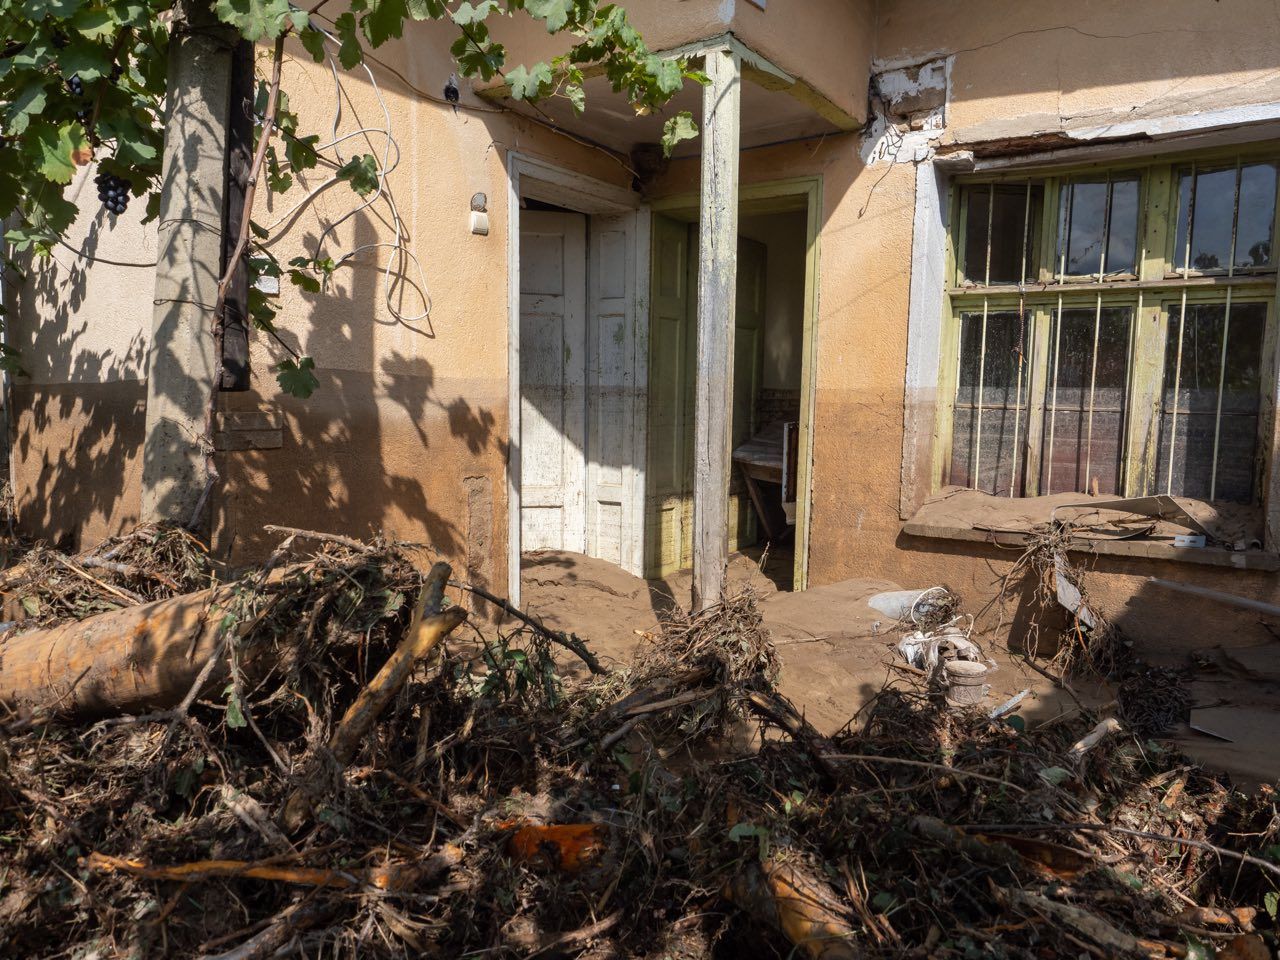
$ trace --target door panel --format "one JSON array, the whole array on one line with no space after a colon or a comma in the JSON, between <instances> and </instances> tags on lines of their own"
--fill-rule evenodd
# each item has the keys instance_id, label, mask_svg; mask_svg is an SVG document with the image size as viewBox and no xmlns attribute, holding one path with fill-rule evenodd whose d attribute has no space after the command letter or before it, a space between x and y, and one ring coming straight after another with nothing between
<instances>
[{"instance_id":1,"label":"door panel","mask_svg":"<svg viewBox=\"0 0 1280 960\"><path fill-rule=\"evenodd\" d=\"M689 226L655 214L653 227L649 375L649 432L646 516L646 577L662 576L692 566L694 401L696 366L696 238ZM743 443L755 432L755 411L763 360L766 250L763 244L741 238L739 245L734 357L733 410L733 446ZM731 550L754 540L756 519L736 473L731 476L728 536Z\"/></svg>"},{"instance_id":2,"label":"door panel","mask_svg":"<svg viewBox=\"0 0 1280 960\"><path fill-rule=\"evenodd\" d=\"M692 311L690 230L688 225L660 215L654 215L652 231L652 273L650 291L648 414L648 450L646 479L645 576L661 576L689 566L692 555L692 412L695 338Z\"/></svg>"},{"instance_id":3,"label":"door panel","mask_svg":"<svg viewBox=\"0 0 1280 960\"><path fill-rule=\"evenodd\" d=\"M588 388L587 554L640 573L635 567L632 479L634 465L636 389L634 266L635 215L615 216L593 216L590 221L590 284Z\"/></svg>"},{"instance_id":4,"label":"door panel","mask_svg":"<svg viewBox=\"0 0 1280 960\"><path fill-rule=\"evenodd\" d=\"M521 516L521 550L559 549L581 552L585 549L584 498L585 494L586 362L586 219L580 214L528 211L521 214L520 252Z\"/></svg>"}]
</instances>

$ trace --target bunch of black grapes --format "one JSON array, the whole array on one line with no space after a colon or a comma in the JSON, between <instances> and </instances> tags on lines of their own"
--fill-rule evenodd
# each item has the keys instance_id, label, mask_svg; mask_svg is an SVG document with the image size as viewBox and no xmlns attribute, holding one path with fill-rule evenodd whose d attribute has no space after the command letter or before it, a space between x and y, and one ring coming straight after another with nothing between
<instances>
[{"instance_id":1,"label":"bunch of black grapes","mask_svg":"<svg viewBox=\"0 0 1280 960\"><path fill-rule=\"evenodd\" d=\"M66 85L70 93L76 98L82 101L81 109L77 111L76 118L83 125L87 125L90 119L91 114L88 102L84 100L84 85L82 79L77 75L73 75L66 80Z\"/></svg>"},{"instance_id":2,"label":"bunch of black grapes","mask_svg":"<svg viewBox=\"0 0 1280 960\"><path fill-rule=\"evenodd\" d=\"M127 208L129 199L129 185L127 181L105 171L99 171L95 179L98 187L98 195L108 211L116 215L123 214Z\"/></svg>"}]
</instances>

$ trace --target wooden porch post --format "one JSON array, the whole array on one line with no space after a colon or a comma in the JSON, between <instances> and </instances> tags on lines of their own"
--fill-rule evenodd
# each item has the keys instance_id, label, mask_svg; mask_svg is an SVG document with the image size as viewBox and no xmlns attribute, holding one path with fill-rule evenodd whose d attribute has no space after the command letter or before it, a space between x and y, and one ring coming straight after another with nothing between
<instances>
[{"instance_id":1,"label":"wooden porch post","mask_svg":"<svg viewBox=\"0 0 1280 960\"><path fill-rule=\"evenodd\" d=\"M720 599L725 583L728 548L728 489L730 480L738 203L740 100L741 90L740 61L729 49L707 51L705 69L710 82L704 89L697 307L697 347L694 462L693 611L698 611Z\"/></svg>"}]
</instances>

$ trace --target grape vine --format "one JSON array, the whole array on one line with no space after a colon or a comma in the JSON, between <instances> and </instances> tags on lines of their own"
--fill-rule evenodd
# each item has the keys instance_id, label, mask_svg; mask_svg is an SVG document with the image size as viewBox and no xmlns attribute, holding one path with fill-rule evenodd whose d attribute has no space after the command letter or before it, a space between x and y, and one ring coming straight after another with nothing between
<instances>
[{"instance_id":1,"label":"grape vine","mask_svg":"<svg viewBox=\"0 0 1280 960\"><path fill-rule=\"evenodd\" d=\"M0 0L0 217L7 223L8 256L49 254L78 216L78 207L64 192L79 166L96 163L98 198L112 218L124 214L133 198L145 198L147 220L158 212L170 25L182 19L174 0ZM329 43L346 71L363 64L366 51L403 37L406 22L432 20L450 22L458 35L451 48L459 76L505 81L513 99L530 101L553 96L567 98L579 112L585 105L584 83L587 70L599 72L642 113L662 107L687 79L704 80L683 61L665 59L649 51L620 5L590 0L351 0L327 27L319 17L326 0L304 10L284 0L207 0L219 20L253 43L272 43L278 67L285 39L293 37L318 64L326 59ZM316 167L318 136L302 132L282 90L263 82L256 136L282 143L283 163L274 142L255 152L266 188L282 194L292 186L292 173ZM495 18L524 16L569 39L567 52L550 62L507 67L507 50L490 35L489 22ZM368 154L349 159L335 174L363 198L379 187L380 163ZM310 291L333 271L333 259L292 261L287 275L292 282ZM271 258L259 255L270 233L246 220L247 235L231 262L247 258L252 273ZM313 368L310 358L299 357L279 365L280 385L289 392L305 392L298 370ZM685 112L668 120L665 145L697 134L691 117ZM272 312L261 303L250 305L255 326L272 333ZM0 367L17 368L13 352L0 347ZM221 323L221 296L210 322Z\"/></svg>"}]
</instances>

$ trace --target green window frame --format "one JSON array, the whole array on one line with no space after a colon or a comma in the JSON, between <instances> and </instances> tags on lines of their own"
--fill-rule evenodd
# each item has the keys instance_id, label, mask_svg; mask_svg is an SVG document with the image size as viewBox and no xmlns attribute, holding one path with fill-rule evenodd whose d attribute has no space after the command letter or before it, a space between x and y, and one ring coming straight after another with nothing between
<instances>
[{"instance_id":1,"label":"green window frame","mask_svg":"<svg viewBox=\"0 0 1280 960\"><path fill-rule=\"evenodd\" d=\"M1264 504L1275 447L1276 314L1280 229L1275 209L1280 187L1280 145L1272 144L1231 152L1170 155L1119 165L1048 169L998 176L965 175L953 180L934 471L935 481L1013 497L1068 492L1140 496L1166 492L1214 502Z\"/></svg>"}]
</instances>

